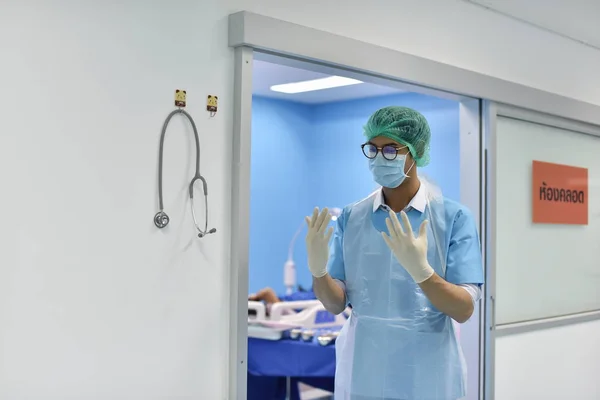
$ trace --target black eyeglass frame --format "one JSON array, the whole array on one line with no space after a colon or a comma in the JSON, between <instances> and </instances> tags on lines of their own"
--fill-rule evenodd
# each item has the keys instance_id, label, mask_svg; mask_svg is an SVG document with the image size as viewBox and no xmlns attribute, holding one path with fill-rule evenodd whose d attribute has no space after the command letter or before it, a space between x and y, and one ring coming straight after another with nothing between
<instances>
[{"instance_id":1,"label":"black eyeglass frame","mask_svg":"<svg viewBox=\"0 0 600 400\"><path fill-rule=\"evenodd\" d=\"M383 147L378 147L371 143L368 142L361 145L361 149L365 157L369 159L374 159L380 152L384 158L389 161L392 161L397 158L398 154L399 154L400 150L407 149L409 146L402 146L390 145L392 144L381 146ZM374 156L370 157L365 149L366 146L370 146L376 150ZM386 153L382 150L385 148L393 149L395 153L386 155Z\"/></svg>"}]
</instances>

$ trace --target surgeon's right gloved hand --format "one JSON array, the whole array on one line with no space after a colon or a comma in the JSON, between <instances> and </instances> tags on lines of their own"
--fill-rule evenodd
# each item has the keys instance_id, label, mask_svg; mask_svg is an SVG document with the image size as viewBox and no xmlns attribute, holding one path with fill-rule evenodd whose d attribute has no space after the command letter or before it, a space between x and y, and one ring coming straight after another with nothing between
<instances>
[{"instance_id":1,"label":"surgeon's right gloved hand","mask_svg":"<svg viewBox=\"0 0 600 400\"><path fill-rule=\"evenodd\" d=\"M312 275L316 278L321 278L327 274L327 266L329 250L329 241L332 235L333 231L332 227L327 228L332 217L326 207L319 214L319 209L315 208L311 217L304 217L308 227L308 232L306 238L306 244L307 248L309 269Z\"/></svg>"}]
</instances>

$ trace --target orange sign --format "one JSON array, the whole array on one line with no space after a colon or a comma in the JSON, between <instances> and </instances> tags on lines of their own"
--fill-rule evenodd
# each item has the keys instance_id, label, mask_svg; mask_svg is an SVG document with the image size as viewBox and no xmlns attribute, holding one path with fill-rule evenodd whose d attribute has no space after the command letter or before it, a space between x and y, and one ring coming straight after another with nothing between
<instances>
[{"instance_id":1,"label":"orange sign","mask_svg":"<svg viewBox=\"0 0 600 400\"><path fill-rule=\"evenodd\" d=\"M539 161L533 161L532 186L532 223L553 224L565 224L588 225L588 169Z\"/></svg>"}]
</instances>

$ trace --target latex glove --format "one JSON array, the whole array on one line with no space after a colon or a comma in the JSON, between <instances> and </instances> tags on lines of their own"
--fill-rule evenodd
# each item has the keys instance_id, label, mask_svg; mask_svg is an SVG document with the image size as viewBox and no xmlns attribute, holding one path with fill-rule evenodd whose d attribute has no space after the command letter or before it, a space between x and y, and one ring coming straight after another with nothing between
<instances>
[{"instance_id":1,"label":"latex glove","mask_svg":"<svg viewBox=\"0 0 600 400\"><path fill-rule=\"evenodd\" d=\"M331 215L326 207L319 214L319 209L315 208L311 217L304 217L308 226L308 232L306 238L306 244L307 248L309 269L312 275L316 278L321 278L327 274L327 266L329 250L329 241L333 232L333 227L326 228L331 220Z\"/></svg>"},{"instance_id":2,"label":"latex glove","mask_svg":"<svg viewBox=\"0 0 600 400\"><path fill-rule=\"evenodd\" d=\"M414 235L410 222L406 213L402 211L401 216L405 230L394 211L390 211L389 218L386 218L386 222L389 232L389 237L384 231L382 234L383 238L397 260L405 269L409 273L416 283L420 283L428 279L434 274L434 270L429 264L427 260L427 250L428 246L427 239L427 230L428 220L423 221L419 230L418 236Z\"/></svg>"}]
</instances>

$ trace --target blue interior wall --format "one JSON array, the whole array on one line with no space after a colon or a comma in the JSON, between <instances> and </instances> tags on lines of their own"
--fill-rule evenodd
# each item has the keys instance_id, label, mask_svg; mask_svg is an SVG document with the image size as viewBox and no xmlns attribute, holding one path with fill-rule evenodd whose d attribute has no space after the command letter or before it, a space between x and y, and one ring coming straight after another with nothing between
<instances>
[{"instance_id":1,"label":"blue interior wall","mask_svg":"<svg viewBox=\"0 0 600 400\"><path fill-rule=\"evenodd\" d=\"M300 227L307 212L311 191L307 189L310 172L309 155L312 132L312 108L306 105L263 98L254 96L252 107L251 180L250 207L250 223L249 288L251 293L268 286L272 287L280 293L283 292L283 266L287 258L289 244L296 230ZM304 249L304 237L301 233L296 243L296 250L294 258L300 269L306 268L306 253Z\"/></svg>"},{"instance_id":2,"label":"blue interior wall","mask_svg":"<svg viewBox=\"0 0 600 400\"><path fill-rule=\"evenodd\" d=\"M283 293L283 266L286 260L289 242L307 214L316 206L343 207L366 196L377 188L368 169L367 161L359 146L365 141L362 129L371 114L378 109L390 105L401 105L411 107L423 113L429 122L432 132L430 165L419 170L420 174L425 174L441 187L445 196L458 200L460 192L459 106L457 102L411 93L316 105L312 106L257 97L253 99L251 190L250 251L250 293L267 286ZM297 268L297 279L300 286L311 287L311 277L307 267L303 230L295 245L294 258Z\"/></svg>"}]
</instances>

